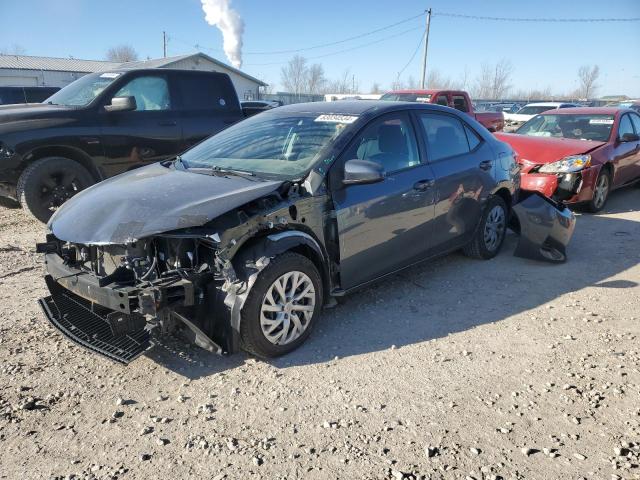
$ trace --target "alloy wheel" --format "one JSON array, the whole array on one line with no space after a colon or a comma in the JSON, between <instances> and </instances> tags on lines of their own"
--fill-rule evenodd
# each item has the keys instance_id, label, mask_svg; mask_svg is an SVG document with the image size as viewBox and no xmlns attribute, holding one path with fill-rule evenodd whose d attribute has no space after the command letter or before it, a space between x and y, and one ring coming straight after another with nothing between
<instances>
[{"instance_id":1,"label":"alloy wheel","mask_svg":"<svg viewBox=\"0 0 640 480\"><path fill-rule=\"evenodd\" d=\"M486 248L490 251L493 252L499 247L506 229L506 215L504 209L499 205L495 205L490 211L487 217L484 230L484 240Z\"/></svg>"},{"instance_id":2,"label":"alloy wheel","mask_svg":"<svg viewBox=\"0 0 640 480\"><path fill-rule=\"evenodd\" d=\"M599 176L595 187L594 194L593 203L597 210L598 209L602 208L607 199L609 187L609 178L607 174L604 173Z\"/></svg>"},{"instance_id":3,"label":"alloy wheel","mask_svg":"<svg viewBox=\"0 0 640 480\"><path fill-rule=\"evenodd\" d=\"M310 324L316 307L316 295L313 283L309 276L299 271L292 271L284 274L275 280L267 290L262 302L260 314L260 323L263 334L268 341L276 345L287 345L299 338Z\"/></svg>"},{"instance_id":4,"label":"alloy wheel","mask_svg":"<svg viewBox=\"0 0 640 480\"><path fill-rule=\"evenodd\" d=\"M50 210L54 210L61 206L66 201L80 191L82 188L75 174L71 172L63 172L56 174L51 174L43 179L40 190L40 198L43 206Z\"/></svg>"}]
</instances>

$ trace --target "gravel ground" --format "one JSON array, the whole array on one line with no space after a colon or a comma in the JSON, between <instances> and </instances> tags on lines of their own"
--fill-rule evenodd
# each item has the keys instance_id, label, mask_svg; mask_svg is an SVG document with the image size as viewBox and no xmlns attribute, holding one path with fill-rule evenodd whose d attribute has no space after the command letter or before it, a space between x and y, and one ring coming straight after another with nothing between
<instances>
[{"instance_id":1,"label":"gravel ground","mask_svg":"<svg viewBox=\"0 0 640 480\"><path fill-rule=\"evenodd\" d=\"M46 323L35 302L44 292L42 261L33 249L45 230L20 211L0 208L0 478L77 478L330 479L413 479L640 479L640 248L640 190L630 189L614 194L604 215L580 215L566 265L551 265L512 257L516 239L510 235L500 256L490 262L472 261L457 253L406 271L341 301L338 306L325 312L311 339L295 353L269 363L240 354L222 358L172 339L124 368L73 345Z\"/></svg>"}]
</instances>

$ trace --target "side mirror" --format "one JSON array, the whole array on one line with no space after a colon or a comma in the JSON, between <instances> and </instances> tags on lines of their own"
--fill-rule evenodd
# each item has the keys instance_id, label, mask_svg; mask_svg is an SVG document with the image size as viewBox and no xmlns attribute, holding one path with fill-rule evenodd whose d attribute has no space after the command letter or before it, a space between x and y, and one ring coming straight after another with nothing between
<instances>
[{"instance_id":1,"label":"side mirror","mask_svg":"<svg viewBox=\"0 0 640 480\"><path fill-rule=\"evenodd\" d=\"M375 162L366 160L353 159L346 162L344 168L344 173L343 184L347 185L360 184L368 184L380 182L384 179L384 170L381 165Z\"/></svg>"},{"instance_id":2,"label":"side mirror","mask_svg":"<svg viewBox=\"0 0 640 480\"><path fill-rule=\"evenodd\" d=\"M131 111L136 110L137 106L135 96L125 96L121 97L113 97L110 105L105 105L104 109L109 112L118 112Z\"/></svg>"},{"instance_id":3,"label":"side mirror","mask_svg":"<svg viewBox=\"0 0 640 480\"><path fill-rule=\"evenodd\" d=\"M620 142L626 143L627 142L635 142L640 141L640 137L638 134L630 133L626 133L620 138Z\"/></svg>"}]
</instances>

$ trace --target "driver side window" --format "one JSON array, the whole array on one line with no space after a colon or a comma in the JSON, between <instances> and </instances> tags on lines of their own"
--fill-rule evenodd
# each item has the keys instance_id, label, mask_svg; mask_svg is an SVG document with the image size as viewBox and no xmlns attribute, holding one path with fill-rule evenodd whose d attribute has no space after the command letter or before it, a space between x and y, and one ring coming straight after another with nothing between
<instances>
[{"instance_id":1,"label":"driver side window","mask_svg":"<svg viewBox=\"0 0 640 480\"><path fill-rule=\"evenodd\" d=\"M622 138L625 133L633 134L634 132L632 124L628 114L626 114L621 117L620 122L618 134L618 138Z\"/></svg>"},{"instance_id":2,"label":"driver side window","mask_svg":"<svg viewBox=\"0 0 640 480\"><path fill-rule=\"evenodd\" d=\"M114 94L114 97L122 97L131 96L135 97L136 103L136 111L170 110L171 109L168 82L164 77L158 76L141 76L130 81Z\"/></svg>"},{"instance_id":3,"label":"driver side window","mask_svg":"<svg viewBox=\"0 0 640 480\"><path fill-rule=\"evenodd\" d=\"M364 128L362 132L357 135L345 153L344 160L356 159L373 161L381 165L387 174L420 164L420 160L415 135L408 116L404 114L393 113L385 116L380 119L374 121Z\"/></svg>"}]
</instances>

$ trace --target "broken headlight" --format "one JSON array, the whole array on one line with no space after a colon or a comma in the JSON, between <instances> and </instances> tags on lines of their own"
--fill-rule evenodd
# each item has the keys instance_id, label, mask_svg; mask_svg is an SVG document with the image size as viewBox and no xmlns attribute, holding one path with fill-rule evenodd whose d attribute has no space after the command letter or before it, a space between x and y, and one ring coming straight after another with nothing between
<instances>
[{"instance_id":1,"label":"broken headlight","mask_svg":"<svg viewBox=\"0 0 640 480\"><path fill-rule=\"evenodd\" d=\"M591 156L587 154L585 155L574 155L563 158L562 160L544 165L539 170L540 173L570 173L579 171L591 166Z\"/></svg>"}]
</instances>

